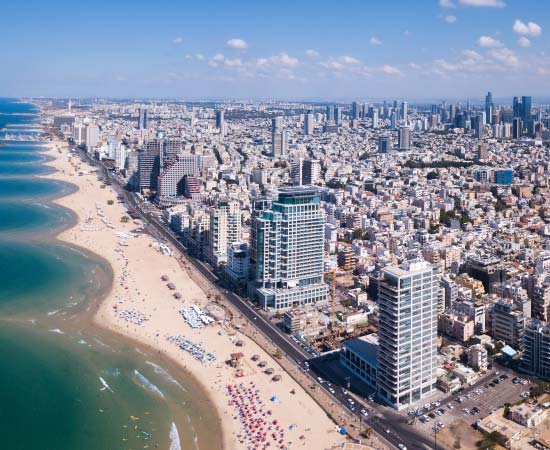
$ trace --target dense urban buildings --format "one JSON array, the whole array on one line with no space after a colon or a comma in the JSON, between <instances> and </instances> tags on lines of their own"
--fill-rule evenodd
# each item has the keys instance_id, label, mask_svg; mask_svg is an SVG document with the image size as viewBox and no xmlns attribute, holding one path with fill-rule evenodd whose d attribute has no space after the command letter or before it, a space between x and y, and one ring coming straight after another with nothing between
<instances>
[{"instance_id":1,"label":"dense urban buildings","mask_svg":"<svg viewBox=\"0 0 550 450\"><path fill-rule=\"evenodd\" d=\"M478 101L425 104L403 101L333 103L251 102L188 104L179 102L135 103L89 103L78 105L79 112L57 116L52 123L76 145L103 162L165 220L193 256L208 262L225 285L280 322L280 327L304 339L316 350L340 350L341 367L373 388L379 400L398 410L416 408L433 396L471 381L473 374L489 371L496 358L509 358L520 370L546 379L545 362L547 323L550 313L550 204L547 199L550 191L550 107L532 101L528 95L503 101L490 92Z\"/></svg>"}]
</instances>

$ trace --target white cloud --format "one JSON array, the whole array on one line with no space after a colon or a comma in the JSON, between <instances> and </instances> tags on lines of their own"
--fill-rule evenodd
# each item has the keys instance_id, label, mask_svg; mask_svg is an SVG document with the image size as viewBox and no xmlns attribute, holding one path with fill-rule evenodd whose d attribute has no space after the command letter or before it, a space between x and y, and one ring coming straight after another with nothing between
<instances>
[{"instance_id":1,"label":"white cloud","mask_svg":"<svg viewBox=\"0 0 550 450\"><path fill-rule=\"evenodd\" d=\"M519 38L517 42L518 46L525 48L529 47L531 46L531 42L527 37L523 36Z\"/></svg>"},{"instance_id":2,"label":"white cloud","mask_svg":"<svg viewBox=\"0 0 550 450\"><path fill-rule=\"evenodd\" d=\"M119 76L116 76L116 81L121 82L126 82L128 80L126 76L121 75L117 75Z\"/></svg>"},{"instance_id":3,"label":"white cloud","mask_svg":"<svg viewBox=\"0 0 550 450\"><path fill-rule=\"evenodd\" d=\"M219 54L214 55L211 59L216 62L220 62L224 61L225 57L223 54L217 53Z\"/></svg>"},{"instance_id":4,"label":"white cloud","mask_svg":"<svg viewBox=\"0 0 550 450\"><path fill-rule=\"evenodd\" d=\"M271 62L274 64L287 67L295 67L299 64L299 60L296 58L290 56L286 53L283 52L278 55L277 55L270 57Z\"/></svg>"},{"instance_id":5,"label":"white cloud","mask_svg":"<svg viewBox=\"0 0 550 450\"><path fill-rule=\"evenodd\" d=\"M360 62L359 60L351 56L346 55L338 58L338 61L342 63L342 64L351 65L359 64Z\"/></svg>"},{"instance_id":6,"label":"white cloud","mask_svg":"<svg viewBox=\"0 0 550 450\"><path fill-rule=\"evenodd\" d=\"M231 59L228 58L224 60L224 66L227 67L240 67L243 65L241 59L237 58Z\"/></svg>"},{"instance_id":7,"label":"white cloud","mask_svg":"<svg viewBox=\"0 0 550 450\"><path fill-rule=\"evenodd\" d=\"M196 54L195 56L196 60L201 61L205 59L204 55L200 54Z\"/></svg>"},{"instance_id":8,"label":"white cloud","mask_svg":"<svg viewBox=\"0 0 550 450\"><path fill-rule=\"evenodd\" d=\"M289 56L287 53L283 52L280 54L262 58L258 58L255 63L257 67L269 67L273 66L291 68L297 67L299 65L299 61L297 58Z\"/></svg>"},{"instance_id":9,"label":"white cloud","mask_svg":"<svg viewBox=\"0 0 550 450\"><path fill-rule=\"evenodd\" d=\"M447 15L445 18L445 20L446 22L451 24L456 22L457 18L455 15Z\"/></svg>"},{"instance_id":10,"label":"white cloud","mask_svg":"<svg viewBox=\"0 0 550 450\"><path fill-rule=\"evenodd\" d=\"M513 32L519 35L534 36L539 36L542 32L542 27L536 23L532 22L525 23L519 20L516 20L513 25Z\"/></svg>"},{"instance_id":11,"label":"white cloud","mask_svg":"<svg viewBox=\"0 0 550 450\"><path fill-rule=\"evenodd\" d=\"M485 7L502 8L506 6L505 2L501 0L459 0L459 4L463 6L481 7Z\"/></svg>"},{"instance_id":12,"label":"white cloud","mask_svg":"<svg viewBox=\"0 0 550 450\"><path fill-rule=\"evenodd\" d=\"M186 54L185 57L185 59L191 59L192 57L192 55L188 54Z\"/></svg>"},{"instance_id":13,"label":"white cloud","mask_svg":"<svg viewBox=\"0 0 550 450\"><path fill-rule=\"evenodd\" d=\"M468 59L478 61L484 58L477 52L472 50L466 49L461 52L463 56L464 56Z\"/></svg>"},{"instance_id":14,"label":"white cloud","mask_svg":"<svg viewBox=\"0 0 550 450\"><path fill-rule=\"evenodd\" d=\"M319 52L313 49L309 49L305 51L306 56L311 57L318 57L320 55Z\"/></svg>"},{"instance_id":15,"label":"white cloud","mask_svg":"<svg viewBox=\"0 0 550 450\"><path fill-rule=\"evenodd\" d=\"M404 30L406 31L403 31L403 35L407 37L411 36L412 34L412 32L408 30Z\"/></svg>"},{"instance_id":16,"label":"white cloud","mask_svg":"<svg viewBox=\"0 0 550 450\"><path fill-rule=\"evenodd\" d=\"M382 44L383 42L378 38L373 36L369 40L369 44L375 46L383 45Z\"/></svg>"},{"instance_id":17,"label":"white cloud","mask_svg":"<svg viewBox=\"0 0 550 450\"><path fill-rule=\"evenodd\" d=\"M494 48L501 47L504 45L500 41L489 36L481 36L478 40L478 45L485 48Z\"/></svg>"},{"instance_id":18,"label":"white cloud","mask_svg":"<svg viewBox=\"0 0 550 450\"><path fill-rule=\"evenodd\" d=\"M383 65L380 69L380 71L386 74L395 75L399 75L402 73L401 72L397 67L390 65Z\"/></svg>"},{"instance_id":19,"label":"white cloud","mask_svg":"<svg viewBox=\"0 0 550 450\"><path fill-rule=\"evenodd\" d=\"M181 37L176 37L173 41L174 44L179 44L183 43L183 38Z\"/></svg>"},{"instance_id":20,"label":"white cloud","mask_svg":"<svg viewBox=\"0 0 550 450\"><path fill-rule=\"evenodd\" d=\"M442 8L456 8L456 6L452 0L439 0L439 6Z\"/></svg>"},{"instance_id":21,"label":"white cloud","mask_svg":"<svg viewBox=\"0 0 550 450\"><path fill-rule=\"evenodd\" d=\"M509 66L515 66L519 64L519 60L515 53L511 50L507 48L504 47L500 48L494 48L489 51L489 55L496 60Z\"/></svg>"},{"instance_id":22,"label":"white cloud","mask_svg":"<svg viewBox=\"0 0 550 450\"><path fill-rule=\"evenodd\" d=\"M227 48L236 49L244 49L248 48L248 44L245 40L237 38L233 38L233 39L228 40L225 45Z\"/></svg>"},{"instance_id":23,"label":"white cloud","mask_svg":"<svg viewBox=\"0 0 550 450\"><path fill-rule=\"evenodd\" d=\"M412 62L411 61L408 65L408 67L414 70L419 69L420 69L421 66L419 64Z\"/></svg>"}]
</instances>

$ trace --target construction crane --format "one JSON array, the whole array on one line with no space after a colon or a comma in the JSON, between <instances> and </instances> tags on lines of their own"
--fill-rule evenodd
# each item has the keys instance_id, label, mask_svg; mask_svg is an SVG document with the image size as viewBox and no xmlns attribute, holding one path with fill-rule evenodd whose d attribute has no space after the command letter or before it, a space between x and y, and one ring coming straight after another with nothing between
<instances>
[{"instance_id":1,"label":"construction crane","mask_svg":"<svg viewBox=\"0 0 550 450\"><path fill-rule=\"evenodd\" d=\"M336 277L337 269L333 269L324 272L325 278L328 274L330 277L330 284L331 306L331 316L330 318L332 326L336 325L337 321L336 314Z\"/></svg>"}]
</instances>

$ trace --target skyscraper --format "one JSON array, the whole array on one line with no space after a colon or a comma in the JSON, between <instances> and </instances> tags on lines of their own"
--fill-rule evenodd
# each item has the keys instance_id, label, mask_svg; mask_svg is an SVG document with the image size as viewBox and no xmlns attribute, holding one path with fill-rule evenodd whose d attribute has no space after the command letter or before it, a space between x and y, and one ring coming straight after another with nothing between
<instances>
[{"instance_id":1,"label":"skyscraper","mask_svg":"<svg viewBox=\"0 0 550 450\"><path fill-rule=\"evenodd\" d=\"M139 182L138 186L140 191L147 190L156 190L157 186L157 181L160 171L160 157L159 152L149 151L141 151L138 156L138 172Z\"/></svg>"},{"instance_id":2,"label":"skyscraper","mask_svg":"<svg viewBox=\"0 0 550 450\"><path fill-rule=\"evenodd\" d=\"M254 249L252 253L256 260L255 272L251 293L263 309L273 309L280 310L298 306L327 301L328 288L323 279L324 214L320 206L320 197L315 189L302 187L279 190L279 198L254 215L251 232Z\"/></svg>"},{"instance_id":3,"label":"skyscraper","mask_svg":"<svg viewBox=\"0 0 550 450\"><path fill-rule=\"evenodd\" d=\"M304 133L305 135L309 135L313 134L314 126L314 117L313 113L309 112L305 115L304 122Z\"/></svg>"},{"instance_id":4,"label":"skyscraper","mask_svg":"<svg viewBox=\"0 0 550 450\"><path fill-rule=\"evenodd\" d=\"M519 117L514 117L512 124L512 139L520 139L522 135L522 119Z\"/></svg>"},{"instance_id":5,"label":"skyscraper","mask_svg":"<svg viewBox=\"0 0 550 450\"><path fill-rule=\"evenodd\" d=\"M286 156L288 153L288 132L282 129L282 117L276 117L272 119L272 156Z\"/></svg>"},{"instance_id":6,"label":"skyscraper","mask_svg":"<svg viewBox=\"0 0 550 450\"><path fill-rule=\"evenodd\" d=\"M390 266L382 269L382 279L379 283L379 346L377 380L378 395L395 409L401 409L433 394L436 387L437 351L437 309L439 286L438 268L424 261L404 262L401 266Z\"/></svg>"},{"instance_id":7,"label":"skyscraper","mask_svg":"<svg viewBox=\"0 0 550 450\"><path fill-rule=\"evenodd\" d=\"M332 105L327 105L326 110L326 121L329 122L334 122L334 106Z\"/></svg>"},{"instance_id":8,"label":"skyscraper","mask_svg":"<svg viewBox=\"0 0 550 450\"><path fill-rule=\"evenodd\" d=\"M360 117L360 112L361 106L358 102L354 101L351 106L351 118L354 119L359 119Z\"/></svg>"},{"instance_id":9,"label":"skyscraper","mask_svg":"<svg viewBox=\"0 0 550 450\"><path fill-rule=\"evenodd\" d=\"M376 129L377 127L378 129L378 111L377 109L373 109L371 117L372 119L372 128Z\"/></svg>"},{"instance_id":10,"label":"skyscraper","mask_svg":"<svg viewBox=\"0 0 550 450\"><path fill-rule=\"evenodd\" d=\"M545 380L550 380L550 325L533 318L527 325L523 337L522 369L529 374L539 377Z\"/></svg>"},{"instance_id":11,"label":"skyscraper","mask_svg":"<svg viewBox=\"0 0 550 450\"><path fill-rule=\"evenodd\" d=\"M210 263L216 266L227 261L228 246L241 240L241 228L242 216L240 206L237 201L225 201L220 201L214 206L209 209L210 219L207 258Z\"/></svg>"},{"instance_id":12,"label":"skyscraper","mask_svg":"<svg viewBox=\"0 0 550 450\"><path fill-rule=\"evenodd\" d=\"M187 176L196 176L196 160L195 155L190 154L186 155L182 154L177 154L174 158L170 159L167 163L162 166L158 179L157 188L157 198L180 196L184 194L184 178Z\"/></svg>"},{"instance_id":13,"label":"skyscraper","mask_svg":"<svg viewBox=\"0 0 550 450\"><path fill-rule=\"evenodd\" d=\"M488 124L494 123L492 121L492 117L495 111L494 106L492 92L489 91L486 96L485 99L485 116Z\"/></svg>"},{"instance_id":14,"label":"skyscraper","mask_svg":"<svg viewBox=\"0 0 550 450\"><path fill-rule=\"evenodd\" d=\"M384 136L380 136L378 142L378 152L381 153L389 153L391 150L391 141L389 136L385 135Z\"/></svg>"},{"instance_id":15,"label":"skyscraper","mask_svg":"<svg viewBox=\"0 0 550 450\"><path fill-rule=\"evenodd\" d=\"M334 120L336 125L340 125L342 122L342 112L341 107L337 106L334 109Z\"/></svg>"},{"instance_id":16,"label":"skyscraper","mask_svg":"<svg viewBox=\"0 0 550 450\"><path fill-rule=\"evenodd\" d=\"M521 101L521 106L520 110L522 119L524 124L526 124L532 120L532 111L531 96L522 96Z\"/></svg>"},{"instance_id":17,"label":"skyscraper","mask_svg":"<svg viewBox=\"0 0 550 450\"><path fill-rule=\"evenodd\" d=\"M408 102L404 101L403 101L401 105L401 114L402 118L406 123L408 119Z\"/></svg>"},{"instance_id":18,"label":"skyscraper","mask_svg":"<svg viewBox=\"0 0 550 450\"><path fill-rule=\"evenodd\" d=\"M411 140L410 135L410 128L407 126L401 126L398 131L398 146L399 150L405 150L405 151L410 149Z\"/></svg>"},{"instance_id":19,"label":"skyscraper","mask_svg":"<svg viewBox=\"0 0 550 450\"><path fill-rule=\"evenodd\" d=\"M140 130L149 128L148 127L148 110L142 107L138 108L138 129Z\"/></svg>"},{"instance_id":20,"label":"skyscraper","mask_svg":"<svg viewBox=\"0 0 550 450\"><path fill-rule=\"evenodd\" d=\"M291 175L292 181L295 186L308 185L312 185L316 183L319 179L320 175L320 164L318 160L307 159L300 157L294 160L291 167Z\"/></svg>"},{"instance_id":21,"label":"skyscraper","mask_svg":"<svg viewBox=\"0 0 550 450\"><path fill-rule=\"evenodd\" d=\"M217 110L216 113L216 128L221 129L223 128L225 122L224 121L224 111L222 110Z\"/></svg>"}]
</instances>

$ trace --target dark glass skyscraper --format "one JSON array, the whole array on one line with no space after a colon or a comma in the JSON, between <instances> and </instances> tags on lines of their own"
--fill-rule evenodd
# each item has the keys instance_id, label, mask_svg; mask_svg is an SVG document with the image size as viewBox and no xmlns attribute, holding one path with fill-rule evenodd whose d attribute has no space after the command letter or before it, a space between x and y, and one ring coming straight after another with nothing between
<instances>
[{"instance_id":1,"label":"dark glass skyscraper","mask_svg":"<svg viewBox=\"0 0 550 450\"><path fill-rule=\"evenodd\" d=\"M532 113L531 96L522 96L521 101L521 117L524 123L526 123L530 121L532 117Z\"/></svg>"}]
</instances>

